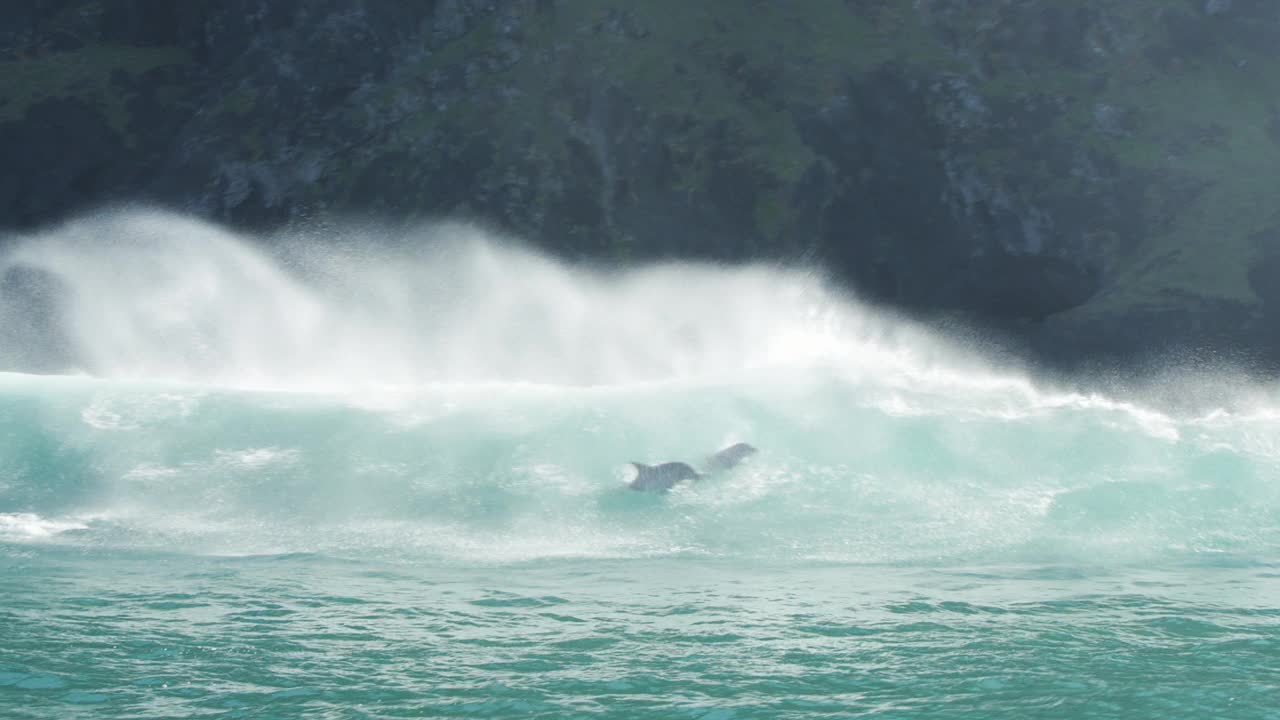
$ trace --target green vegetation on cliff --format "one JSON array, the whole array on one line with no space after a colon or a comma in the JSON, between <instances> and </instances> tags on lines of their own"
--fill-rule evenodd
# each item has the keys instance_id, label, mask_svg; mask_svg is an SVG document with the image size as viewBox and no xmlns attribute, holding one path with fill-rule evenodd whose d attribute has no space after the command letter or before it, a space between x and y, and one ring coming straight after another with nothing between
<instances>
[{"instance_id":1,"label":"green vegetation on cliff","mask_svg":"<svg viewBox=\"0 0 1280 720\"><path fill-rule=\"evenodd\" d=\"M112 128L126 135L139 120L130 118L125 106L128 89L112 83L117 74L136 80L136 76L159 67L190 62L189 52L179 47L135 47L119 45L92 45L77 49L0 62L0 123L21 119L32 105L42 100L69 96L88 101L102 108Z\"/></svg>"}]
</instances>

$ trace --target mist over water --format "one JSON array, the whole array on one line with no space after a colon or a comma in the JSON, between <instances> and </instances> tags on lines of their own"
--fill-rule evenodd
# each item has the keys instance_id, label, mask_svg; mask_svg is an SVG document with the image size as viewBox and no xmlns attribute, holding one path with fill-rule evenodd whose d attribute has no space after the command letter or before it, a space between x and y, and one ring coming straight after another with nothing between
<instances>
[{"instance_id":1,"label":"mist over water","mask_svg":"<svg viewBox=\"0 0 1280 720\"><path fill-rule=\"evenodd\" d=\"M1279 415L1265 405L1172 412L1095 393L1052 390L918 327L855 302L811 269L674 263L631 269L565 265L471 226L435 225L396 235L352 228L321 244L300 236L254 241L202 222L158 212L117 212L86 218L12 243L0 263L3 366L16 371L0 379L0 536L9 541L175 548L214 554L317 553L505 562L557 557L701 557L868 563L1051 561L1129 562L1158 557L1263 557L1280 548ZM701 463L706 454L737 440L762 450L741 469L658 498L623 490L628 461Z\"/></svg>"},{"instance_id":2,"label":"mist over water","mask_svg":"<svg viewBox=\"0 0 1280 720\"><path fill-rule=\"evenodd\" d=\"M717 377L761 367L809 365L837 360L880 372L935 355L937 343L860 308L834 291L817 272L760 266L721 267L677 262L633 270L567 266L471 226L444 224L393 234L355 228L326 243L291 236L254 244L221 228L173 215L138 212L110 214L79 221L21 241L3 258L0 275L8 278L3 343L10 353L21 347L33 299L53 321L37 344L61 349L63 357L27 358L43 365L111 379L158 379L264 389L346 389L377 385L415 386L458 382L539 383L581 386Z\"/></svg>"}]
</instances>

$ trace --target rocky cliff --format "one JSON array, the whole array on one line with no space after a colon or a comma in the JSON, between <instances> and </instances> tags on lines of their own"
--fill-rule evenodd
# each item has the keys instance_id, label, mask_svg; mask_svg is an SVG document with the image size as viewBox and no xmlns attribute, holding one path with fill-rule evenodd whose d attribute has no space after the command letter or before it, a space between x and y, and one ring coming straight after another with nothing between
<instances>
[{"instance_id":1,"label":"rocky cliff","mask_svg":"<svg viewBox=\"0 0 1280 720\"><path fill-rule=\"evenodd\" d=\"M19 229L120 199L155 202L241 225L271 226L353 212L393 218L471 217L500 225L564 256L628 260L663 257L819 260L867 297L924 314L958 316L1005 328L1045 355L1063 362L1129 360L1169 350L1225 351L1274 366L1280 355L1280 221L1271 199L1280 180L1280 8L1273 0L824 0L788 1L454 0L402 4L354 0L34 0L0 18L0 225Z\"/></svg>"}]
</instances>

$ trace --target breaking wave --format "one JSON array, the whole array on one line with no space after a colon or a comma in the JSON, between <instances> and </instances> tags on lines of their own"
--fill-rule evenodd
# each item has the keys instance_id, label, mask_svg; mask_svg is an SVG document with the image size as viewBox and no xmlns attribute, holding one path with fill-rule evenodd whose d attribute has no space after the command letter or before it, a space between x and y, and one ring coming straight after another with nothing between
<instances>
[{"instance_id":1,"label":"breaking wave","mask_svg":"<svg viewBox=\"0 0 1280 720\"><path fill-rule=\"evenodd\" d=\"M505 562L557 557L644 557L669 554L830 562L894 563L1044 560L1137 561L1161 554L1257 558L1280 550L1280 415L1266 403L1175 412L1103 395L1046 388L911 324L862 305L805 269L672 263L627 270L563 264L472 227L444 224L398 234L355 229L337 232L325 244L288 236L262 242L175 215L127 212L97 216L12 242L0 265L0 454L0 542L116 545L222 554L309 552ZM626 462L690 461L735 441L749 441L763 451L732 473L661 496L625 491Z\"/></svg>"}]
</instances>

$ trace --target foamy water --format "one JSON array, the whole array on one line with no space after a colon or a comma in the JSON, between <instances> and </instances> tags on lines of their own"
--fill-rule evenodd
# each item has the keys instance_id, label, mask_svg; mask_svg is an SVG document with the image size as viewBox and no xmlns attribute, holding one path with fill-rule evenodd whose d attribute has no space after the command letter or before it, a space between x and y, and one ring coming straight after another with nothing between
<instances>
[{"instance_id":1,"label":"foamy water","mask_svg":"<svg viewBox=\"0 0 1280 720\"><path fill-rule=\"evenodd\" d=\"M1280 413L1270 391L1210 370L1182 375L1159 390L1196 400L1174 404L1049 386L841 293L812 268L672 264L625 269L566 265L469 226L435 225L392 236L367 228L336 232L324 246L285 236L268 242L163 213L112 213L15 240L0 264L0 450L0 710L19 708L34 717L65 717L88 704L97 717L252 715L717 718L855 716L1272 717L1280 620L1274 609L1280 558ZM628 462L690 461L739 440L761 450L735 470L661 496L627 491Z\"/></svg>"}]
</instances>

